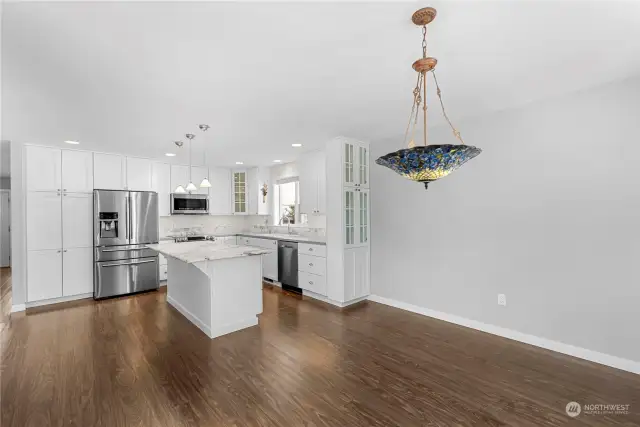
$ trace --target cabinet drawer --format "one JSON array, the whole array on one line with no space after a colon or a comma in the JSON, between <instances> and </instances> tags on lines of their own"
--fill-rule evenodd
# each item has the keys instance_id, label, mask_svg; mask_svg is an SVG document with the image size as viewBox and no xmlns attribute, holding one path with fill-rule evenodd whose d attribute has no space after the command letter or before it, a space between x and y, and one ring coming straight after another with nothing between
<instances>
[{"instance_id":1,"label":"cabinet drawer","mask_svg":"<svg viewBox=\"0 0 640 427\"><path fill-rule=\"evenodd\" d=\"M326 246L324 245L309 244L303 243L299 243L299 254L309 255L313 256L326 258Z\"/></svg>"},{"instance_id":2,"label":"cabinet drawer","mask_svg":"<svg viewBox=\"0 0 640 427\"><path fill-rule=\"evenodd\" d=\"M304 272L310 273L323 276L326 274L326 259L324 258L302 254L299 251L298 260L298 270Z\"/></svg>"},{"instance_id":3,"label":"cabinet drawer","mask_svg":"<svg viewBox=\"0 0 640 427\"><path fill-rule=\"evenodd\" d=\"M299 274L299 287L306 290L325 296L327 295L326 283L325 276L322 276L300 271Z\"/></svg>"}]
</instances>

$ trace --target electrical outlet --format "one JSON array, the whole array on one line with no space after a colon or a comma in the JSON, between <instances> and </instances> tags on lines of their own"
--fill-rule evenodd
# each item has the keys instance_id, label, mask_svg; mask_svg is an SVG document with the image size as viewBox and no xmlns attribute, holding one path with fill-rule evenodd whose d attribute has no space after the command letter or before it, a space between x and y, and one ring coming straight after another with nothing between
<instances>
[{"instance_id":1,"label":"electrical outlet","mask_svg":"<svg viewBox=\"0 0 640 427\"><path fill-rule=\"evenodd\" d=\"M504 294L498 294L498 305L505 306L507 305L506 299L506 295Z\"/></svg>"}]
</instances>

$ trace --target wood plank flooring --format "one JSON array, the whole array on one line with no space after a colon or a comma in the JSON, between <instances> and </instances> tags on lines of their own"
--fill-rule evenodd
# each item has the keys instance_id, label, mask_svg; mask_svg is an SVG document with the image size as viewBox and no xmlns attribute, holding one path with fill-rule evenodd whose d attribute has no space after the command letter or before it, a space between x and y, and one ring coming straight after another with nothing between
<instances>
[{"instance_id":1,"label":"wood plank flooring","mask_svg":"<svg viewBox=\"0 0 640 427\"><path fill-rule=\"evenodd\" d=\"M166 294L159 292L98 302L84 301L12 316L1 337L1 427L90 426L118 427L123 426L448 426L469 425L487 426L640 425L640 376L624 372L371 302L342 311L270 288L264 288L264 309L259 326L211 340L165 303ZM579 415L576 419L566 416L565 407L569 401L599 404L631 404L629 415Z\"/></svg>"}]
</instances>

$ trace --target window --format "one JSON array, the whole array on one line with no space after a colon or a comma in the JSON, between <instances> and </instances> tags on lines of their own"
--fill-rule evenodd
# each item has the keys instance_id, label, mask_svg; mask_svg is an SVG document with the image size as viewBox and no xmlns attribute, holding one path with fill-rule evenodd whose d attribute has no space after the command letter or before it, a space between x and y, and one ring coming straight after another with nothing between
<instances>
[{"instance_id":1,"label":"window","mask_svg":"<svg viewBox=\"0 0 640 427\"><path fill-rule=\"evenodd\" d=\"M300 224L299 203L299 187L297 178L280 181L275 187L274 208L274 223L277 225Z\"/></svg>"}]
</instances>

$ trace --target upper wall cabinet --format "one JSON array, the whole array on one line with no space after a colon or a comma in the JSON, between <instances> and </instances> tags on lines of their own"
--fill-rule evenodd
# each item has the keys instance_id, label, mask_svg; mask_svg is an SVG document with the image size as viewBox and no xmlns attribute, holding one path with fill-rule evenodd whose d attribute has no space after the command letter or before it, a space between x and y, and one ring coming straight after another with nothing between
<instances>
[{"instance_id":1,"label":"upper wall cabinet","mask_svg":"<svg viewBox=\"0 0 640 427\"><path fill-rule=\"evenodd\" d=\"M247 172L244 170L235 170L232 174L233 177L232 182L232 214L248 214L247 193Z\"/></svg>"},{"instance_id":2,"label":"upper wall cabinet","mask_svg":"<svg viewBox=\"0 0 640 427\"><path fill-rule=\"evenodd\" d=\"M126 190L126 158L123 156L111 154L94 153L94 189Z\"/></svg>"},{"instance_id":3,"label":"upper wall cabinet","mask_svg":"<svg viewBox=\"0 0 640 427\"><path fill-rule=\"evenodd\" d=\"M25 146L26 162L26 185L27 191L62 191L61 175L62 165L61 150L55 148L32 146Z\"/></svg>"},{"instance_id":4,"label":"upper wall cabinet","mask_svg":"<svg viewBox=\"0 0 640 427\"><path fill-rule=\"evenodd\" d=\"M209 171L209 179L212 186L209 190L209 197L210 201L209 205L210 209L209 210L211 215L229 215L232 213L231 194L232 187L231 184L231 173L229 169L221 168L211 168Z\"/></svg>"},{"instance_id":5,"label":"upper wall cabinet","mask_svg":"<svg viewBox=\"0 0 640 427\"><path fill-rule=\"evenodd\" d=\"M170 170L170 166L168 163L152 162L151 167L152 172L151 177L151 190L158 193L158 204L159 216L170 216L170 195L173 190L171 187Z\"/></svg>"},{"instance_id":6,"label":"upper wall cabinet","mask_svg":"<svg viewBox=\"0 0 640 427\"><path fill-rule=\"evenodd\" d=\"M344 141L342 153L343 169L343 185L356 187L369 188L369 149L368 144L355 141Z\"/></svg>"},{"instance_id":7,"label":"upper wall cabinet","mask_svg":"<svg viewBox=\"0 0 640 427\"><path fill-rule=\"evenodd\" d=\"M151 160L142 158L127 157L126 162L126 178L127 176L126 186L128 190L141 191L152 191L152 182Z\"/></svg>"},{"instance_id":8,"label":"upper wall cabinet","mask_svg":"<svg viewBox=\"0 0 640 427\"><path fill-rule=\"evenodd\" d=\"M300 189L300 212L307 214L324 214L326 210L326 158L324 152L313 152L303 156L300 161L300 171L299 175Z\"/></svg>"},{"instance_id":9,"label":"upper wall cabinet","mask_svg":"<svg viewBox=\"0 0 640 427\"><path fill-rule=\"evenodd\" d=\"M192 181L197 188L194 194L200 194L209 195L209 188L205 187L200 189L200 184L205 177L209 180L209 171L207 167L199 166L191 166L191 177Z\"/></svg>"},{"instance_id":10,"label":"upper wall cabinet","mask_svg":"<svg viewBox=\"0 0 640 427\"><path fill-rule=\"evenodd\" d=\"M171 165L171 193L175 192L176 188L179 186L186 188L189 182L189 167L182 165Z\"/></svg>"},{"instance_id":11,"label":"upper wall cabinet","mask_svg":"<svg viewBox=\"0 0 640 427\"><path fill-rule=\"evenodd\" d=\"M83 193L91 193L93 190L93 153L85 151L62 150L62 188L64 192Z\"/></svg>"}]
</instances>

